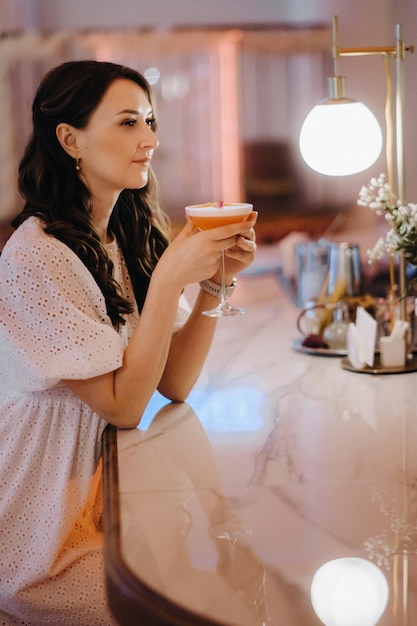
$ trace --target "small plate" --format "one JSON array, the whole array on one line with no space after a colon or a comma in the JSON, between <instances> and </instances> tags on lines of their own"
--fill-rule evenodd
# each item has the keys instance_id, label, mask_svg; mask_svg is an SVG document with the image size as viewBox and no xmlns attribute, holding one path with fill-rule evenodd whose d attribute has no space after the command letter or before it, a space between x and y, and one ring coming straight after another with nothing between
<instances>
[{"instance_id":1,"label":"small plate","mask_svg":"<svg viewBox=\"0 0 417 626\"><path fill-rule=\"evenodd\" d=\"M332 357L343 357L347 355L347 349L341 349L319 348L313 348L306 346L302 345L305 337L300 337L292 341L292 346L295 351L310 355Z\"/></svg>"}]
</instances>

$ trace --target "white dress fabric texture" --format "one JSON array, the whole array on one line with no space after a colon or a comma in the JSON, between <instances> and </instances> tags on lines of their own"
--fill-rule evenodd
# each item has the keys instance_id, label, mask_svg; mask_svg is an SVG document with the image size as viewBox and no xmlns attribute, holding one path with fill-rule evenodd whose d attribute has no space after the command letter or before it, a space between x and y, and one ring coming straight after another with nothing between
<instances>
[{"instance_id":1,"label":"white dress fabric texture","mask_svg":"<svg viewBox=\"0 0 417 626\"><path fill-rule=\"evenodd\" d=\"M8 241L0 258L0 625L24 624L35 626L108 626L116 624L107 607L104 580L101 522L101 436L107 424L60 381L93 377L117 369L121 365L126 344L140 318L137 310L128 316L120 335L112 326L107 314L103 296L92 276L77 256L63 243L44 233L41 221L33 217L22 224ZM125 296L134 302L133 292L126 266L116 242L107 246L115 266L115 275ZM181 298L174 333L185 321L190 311L185 300Z\"/></svg>"}]
</instances>

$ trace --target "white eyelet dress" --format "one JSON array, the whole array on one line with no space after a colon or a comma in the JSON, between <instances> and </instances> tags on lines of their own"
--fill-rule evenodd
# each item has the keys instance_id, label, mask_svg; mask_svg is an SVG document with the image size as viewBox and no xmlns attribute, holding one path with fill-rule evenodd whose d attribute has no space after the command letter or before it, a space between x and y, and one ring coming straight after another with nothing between
<instances>
[{"instance_id":1,"label":"white eyelet dress","mask_svg":"<svg viewBox=\"0 0 417 626\"><path fill-rule=\"evenodd\" d=\"M108 318L103 297L94 279L78 257L63 243L44 233L41 221L34 217L25 221L9 239L0 257L0 625L22 624L36 626L108 626L116 624L107 607L104 584L101 520L101 436L107 424L60 381L93 377L116 369L121 365L125 346L137 323L138 313L129 314L124 331L118 335ZM116 242L109 246L115 265L115 277L121 284L123 293L133 301L133 292L126 266ZM175 330L184 323L189 311L187 303L181 298Z\"/></svg>"}]
</instances>

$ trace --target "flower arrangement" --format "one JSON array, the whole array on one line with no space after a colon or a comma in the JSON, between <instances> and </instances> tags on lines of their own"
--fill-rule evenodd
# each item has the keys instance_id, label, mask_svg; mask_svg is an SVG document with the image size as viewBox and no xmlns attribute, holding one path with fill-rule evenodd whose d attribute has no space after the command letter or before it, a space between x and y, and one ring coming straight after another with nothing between
<instances>
[{"instance_id":1,"label":"flower arrangement","mask_svg":"<svg viewBox=\"0 0 417 626\"><path fill-rule=\"evenodd\" d=\"M376 178L372 178L368 186L362 186L357 203L362 206L367 206L378 215L384 215L390 227L385 237L379 239L373 249L368 250L368 262L372 263L387 254L391 257L396 253L401 252L410 263L417 265L417 204L398 202L393 193L391 187L383 173Z\"/></svg>"}]
</instances>

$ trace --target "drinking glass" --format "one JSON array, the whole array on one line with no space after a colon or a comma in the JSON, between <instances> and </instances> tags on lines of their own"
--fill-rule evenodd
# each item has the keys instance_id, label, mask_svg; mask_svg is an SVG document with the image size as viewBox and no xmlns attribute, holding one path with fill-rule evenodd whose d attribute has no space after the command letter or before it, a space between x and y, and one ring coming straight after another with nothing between
<instances>
[{"instance_id":1,"label":"drinking glass","mask_svg":"<svg viewBox=\"0 0 417 626\"><path fill-rule=\"evenodd\" d=\"M207 230L229 224L243 222L248 218L253 209L253 205L246 203L233 203L214 202L196 205L192 205L185 207L186 214L195 226L202 230ZM221 279L220 302L218 306L213 309L203 312L205 316L216 317L232 316L246 313L244 308L234 307L228 302L225 289L225 263L224 252L222 249L221 256Z\"/></svg>"},{"instance_id":2,"label":"drinking glass","mask_svg":"<svg viewBox=\"0 0 417 626\"><path fill-rule=\"evenodd\" d=\"M329 270L329 251L330 247L328 241L322 240L298 243L296 246L295 255L297 291L297 306L301 308L305 308L308 302L319 297L320 295L324 296L328 289L326 282Z\"/></svg>"}]
</instances>

